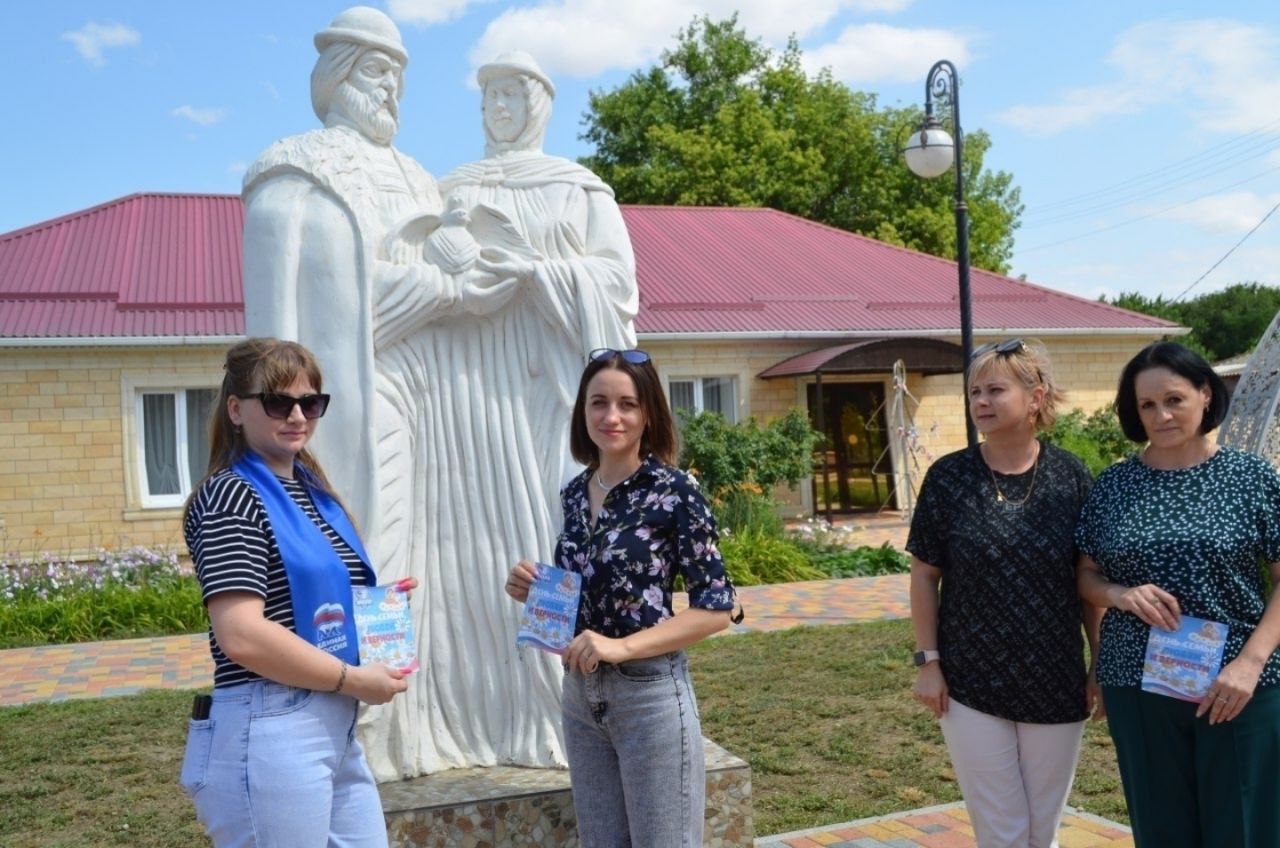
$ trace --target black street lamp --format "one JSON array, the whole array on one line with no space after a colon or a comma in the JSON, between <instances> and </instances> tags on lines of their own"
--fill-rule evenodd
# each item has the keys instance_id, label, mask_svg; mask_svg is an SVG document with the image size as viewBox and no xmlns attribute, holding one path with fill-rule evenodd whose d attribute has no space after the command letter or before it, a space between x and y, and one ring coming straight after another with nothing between
<instances>
[{"instance_id":1,"label":"black street lamp","mask_svg":"<svg viewBox=\"0 0 1280 848\"><path fill-rule=\"evenodd\" d=\"M960 324L964 365L966 369L973 353L973 337L970 284L968 214L964 190L963 167L963 133L960 122L958 99L959 77L954 65L949 60L939 60L929 71L925 88L925 115L919 132L905 148L904 156L909 169L921 177L931 178L941 175L955 163L955 189L954 204L957 240L957 260L959 279ZM954 132L954 142L934 114L934 100L949 108ZM967 412L967 375L962 373L967 441L970 447L978 442L974 424Z\"/></svg>"}]
</instances>

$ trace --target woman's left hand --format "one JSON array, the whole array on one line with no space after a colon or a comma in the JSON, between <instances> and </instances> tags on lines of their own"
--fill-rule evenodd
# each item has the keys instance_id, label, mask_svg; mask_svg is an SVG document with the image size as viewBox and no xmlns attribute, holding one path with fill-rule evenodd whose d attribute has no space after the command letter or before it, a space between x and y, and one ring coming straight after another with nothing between
<instances>
[{"instance_id":1,"label":"woman's left hand","mask_svg":"<svg viewBox=\"0 0 1280 848\"><path fill-rule=\"evenodd\" d=\"M601 662L616 664L629 659L630 655L622 639L611 638L592 631L584 631L575 637L566 649L562 659L567 670L588 674L593 673Z\"/></svg>"},{"instance_id":2,"label":"woman's left hand","mask_svg":"<svg viewBox=\"0 0 1280 848\"><path fill-rule=\"evenodd\" d=\"M1224 666L1197 709L1196 718L1208 713L1209 725L1230 721L1240 714L1252 697L1264 665L1241 655Z\"/></svg>"}]
</instances>

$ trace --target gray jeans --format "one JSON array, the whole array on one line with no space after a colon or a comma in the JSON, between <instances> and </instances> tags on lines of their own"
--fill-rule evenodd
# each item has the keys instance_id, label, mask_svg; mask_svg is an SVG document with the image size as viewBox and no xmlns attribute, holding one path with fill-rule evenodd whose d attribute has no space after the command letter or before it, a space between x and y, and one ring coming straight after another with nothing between
<instances>
[{"instance_id":1,"label":"gray jeans","mask_svg":"<svg viewBox=\"0 0 1280 848\"><path fill-rule=\"evenodd\" d=\"M568 673L564 677L562 719L575 808L582 848L696 848L702 844L705 797L705 766L699 717L683 651L614 665L601 665L593 674Z\"/></svg>"}]
</instances>

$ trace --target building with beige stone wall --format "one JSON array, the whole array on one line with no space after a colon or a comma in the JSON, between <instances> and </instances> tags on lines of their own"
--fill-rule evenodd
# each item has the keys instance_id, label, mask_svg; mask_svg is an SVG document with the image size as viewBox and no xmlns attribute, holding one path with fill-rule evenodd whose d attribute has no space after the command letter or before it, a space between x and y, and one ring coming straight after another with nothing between
<instances>
[{"instance_id":1,"label":"building with beige stone wall","mask_svg":"<svg viewBox=\"0 0 1280 848\"><path fill-rule=\"evenodd\" d=\"M207 442L203 424L216 390L225 348L243 335L243 295L240 268L242 213L238 197L215 195L135 195L0 236L0 526L6 551L84 555L101 546L180 546L180 504L203 472ZM816 390L821 380L831 450L824 494L809 480L784 506L793 515L832 505L837 511L894 506L931 459L965 444L954 264L769 210L656 207L623 207L636 255L641 308L636 323L640 344L653 355L674 407L722 412L730 420L770 419L799 406L817 423ZM1121 365L1146 343L1182 330L1166 322L975 269L973 273L975 343L1016 336L1044 341L1068 396L1067 407L1091 411L1110 402ZM918 451L910 464L885 442L894 390L890 355L903 359Z\"/></svg>"}]
</instances>

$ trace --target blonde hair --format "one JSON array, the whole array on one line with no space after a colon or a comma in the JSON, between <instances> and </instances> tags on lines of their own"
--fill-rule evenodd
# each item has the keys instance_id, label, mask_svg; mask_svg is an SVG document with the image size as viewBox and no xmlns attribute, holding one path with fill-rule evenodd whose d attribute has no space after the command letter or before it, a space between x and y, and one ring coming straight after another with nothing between
<instances>
[{"instance_id":1,"label":"blonde hair","mask_svg":"<svg viewBox=\"0 0 1280 848\"><path fill-rule=\"evenodd\" d=\"M1035 413L1034 426L1037 431L1049 428L1056 422L1058 405L1065 401L1066 396L1056 382L1047 351L1040 341L1032 340L1009 352L1002 352L993 347L983 350L972 358L966 373L967 384L996 368L1000 368L1029 392L1039 388L1044 389L1044 396Z\"/></svg>"}]
</instances>

